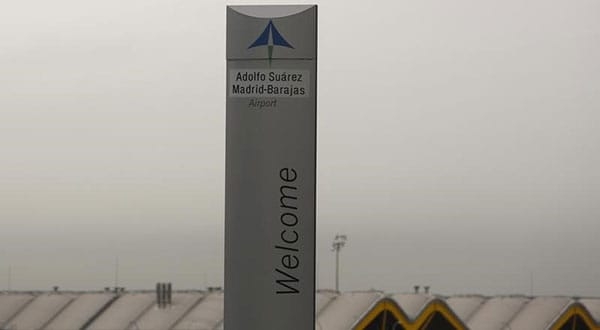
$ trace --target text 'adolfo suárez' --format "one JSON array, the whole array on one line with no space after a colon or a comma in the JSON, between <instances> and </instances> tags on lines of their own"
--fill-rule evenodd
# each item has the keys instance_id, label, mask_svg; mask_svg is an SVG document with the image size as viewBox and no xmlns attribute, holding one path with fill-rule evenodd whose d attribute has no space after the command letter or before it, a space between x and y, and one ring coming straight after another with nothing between
<instances>
[{"instance_id":1,"label":"text 'adolfo su\u00e1rez'","mask_svg":"<svg viewBox=\"0 0 600 330\"><path fill-rule=\"evenodd\" d=\"M229 96L234 97L309 97L310 77L309 71L301 70L289 70L275 69L271 70L259 69L234 69L230 71L229 80Z\"/></svg>"}]
</instances>

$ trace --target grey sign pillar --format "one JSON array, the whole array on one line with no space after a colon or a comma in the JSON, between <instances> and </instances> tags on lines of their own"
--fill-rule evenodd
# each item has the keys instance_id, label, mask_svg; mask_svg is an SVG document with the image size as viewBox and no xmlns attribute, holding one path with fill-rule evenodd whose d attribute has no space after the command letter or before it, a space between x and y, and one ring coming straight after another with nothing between
<instances>
[{"instance_id":1,"label":"grey sign pillar","mask_svg":"<svg viewBox=\"0 0 600 330\"><path fill-rule=\"evenodd\" d=\"M224 325L226 330L301 330L314 329L315 301L316 105L317 6L232 6L227 8L227 74L225 232L225 296Z\"/></svg>"}]
</instances>

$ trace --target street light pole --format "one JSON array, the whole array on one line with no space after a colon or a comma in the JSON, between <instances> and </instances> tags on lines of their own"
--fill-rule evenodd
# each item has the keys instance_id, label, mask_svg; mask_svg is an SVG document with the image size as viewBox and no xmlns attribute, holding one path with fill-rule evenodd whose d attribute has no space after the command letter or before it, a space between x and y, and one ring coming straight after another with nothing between
<instances>
[{"instance_id":1,"label":"street light pole","mask_svg":"<svg viewBox=\"0 0 600 330\"><path fill-rule=\"evenodd\" d=\"M7 288L8 289L6 290L11 291L12 271L12 267L10 264L8 267Z\"/></svg>"},{"instance_id":2,"label":"street light pole","mask_svg":"<svg viewBox=\"0 0 600 330\"><path fill-rule=\"evenodd\" d=\"M334 240L332 244L332 251L335 251L336 255L336 260L335 281L335 290L339 292L339 254L340 250L344 247L347 239L347 235L343 235L337 234L334 239Z\"/></svg>"}]
</instances>

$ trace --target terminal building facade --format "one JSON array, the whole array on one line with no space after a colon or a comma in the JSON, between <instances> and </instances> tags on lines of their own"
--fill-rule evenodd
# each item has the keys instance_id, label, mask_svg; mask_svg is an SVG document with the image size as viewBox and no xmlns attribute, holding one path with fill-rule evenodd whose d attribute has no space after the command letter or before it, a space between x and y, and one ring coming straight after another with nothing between
<instances>
[{"instance_id":1,"label":"terminal building facade","mask_svg":"<svg viewBox=\"0 0 600 330\"><path fill-rule=\"evenodd\" d=\"M580 298L555 296L535 297L517 295L511 296L494 296L470 295L442 296L425 293L386 293L378 291L368 291L338 292L330 290L318 290L316 296L316 330L449 330L462 329L485 330L600 330L600 298ZM137 291L113 290L80 292L70 291L32 292L11 291L0 292L0 330L69 330L73 329L102 330L167 330L223 330L223 291L217 288L204 291L196 290L171 290L171 286L157 286L157 290Z\"/></svg>"}]
</instances>

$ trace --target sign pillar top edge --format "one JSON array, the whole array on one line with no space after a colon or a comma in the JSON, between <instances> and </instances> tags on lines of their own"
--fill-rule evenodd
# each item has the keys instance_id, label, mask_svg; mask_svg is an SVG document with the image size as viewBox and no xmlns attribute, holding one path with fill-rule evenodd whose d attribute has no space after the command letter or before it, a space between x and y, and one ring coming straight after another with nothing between
<instances>
[{"instance_id":1,"label":"sign pillar top edge","mask_svg":"<svg viewBox=\"0 0 600 330\"><path fill-rule=\"evenodd\" d=\"M267 59L271 60L284 59L296 59L317 60L317 5L298 6L294 5L278 5L276 6L227 6L227 35L226 56L227 60L240 60ZM258 41L256 36L261 36L265 33L272 51L267 53L264 47L257 47L252 43ZM279 36L285 36L285 44L279 44L273 40L274 33Z\"/></svg>"},{"instance_id":2,"label":"sign pillar top edge","mask_svg":"<svg viewBox=\"0 0 600 330\"><path fill-rule=\"evenodd\" d=\"M233 5L231 6L227 6L228 9L235 11L240 14L252 17L261 18L279 18L299 14L305 11L309 10L313 8L317 8L317 5L250 5L246 6L242 5Z\"/></svg>"}]
</instances>

